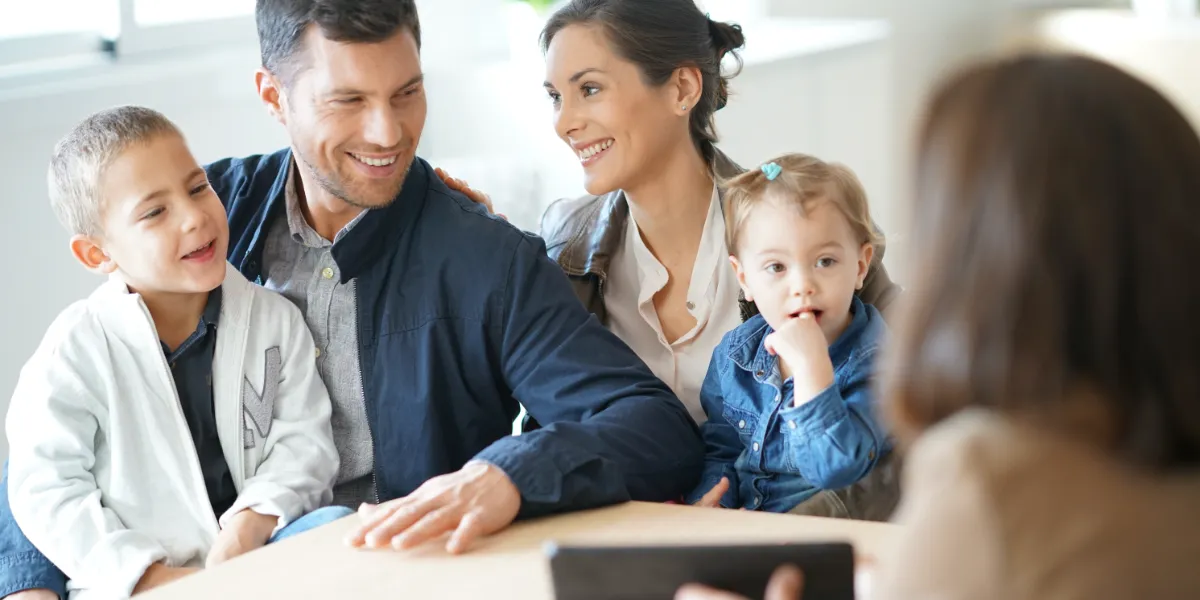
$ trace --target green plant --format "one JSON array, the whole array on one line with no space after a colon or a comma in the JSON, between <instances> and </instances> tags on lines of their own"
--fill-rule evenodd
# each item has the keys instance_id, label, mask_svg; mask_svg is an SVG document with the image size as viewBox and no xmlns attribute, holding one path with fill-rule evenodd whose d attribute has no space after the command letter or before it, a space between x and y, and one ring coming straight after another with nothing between
<instances>
[{"instance_id":1,"label":"green plant","mask_svg":"<svg viewBox=\"0 0 1200 600\"><path fill-rule=\"evenodd\" d=\"M530 4L535 10L539 11L544 11L551 7L555 0L518 0L516 1L523 2Z\"/></svg>"}]
</instances>

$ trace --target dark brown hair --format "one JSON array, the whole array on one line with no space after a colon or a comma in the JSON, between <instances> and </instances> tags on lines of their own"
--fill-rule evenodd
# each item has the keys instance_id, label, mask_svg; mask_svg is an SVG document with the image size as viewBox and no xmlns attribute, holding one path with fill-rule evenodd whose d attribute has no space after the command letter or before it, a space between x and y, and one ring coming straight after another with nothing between
<instances>
[{"instance_id":1,"label":"dark brown hair","mask_svg":"<svg viewBox=\"0 0 1200 600\"><path fill-rule=\"evenodd\" d=\"M414 0L257 0L255 15L263 67L289 85L300 66L295 59L303 45L304 36L310 25L316 25L326 39L339 42L378 43L391 37L402 28L409 29L420 47L421 37L419 20Z\"/></svg>"},{"instance_id":2,"label":"dark brown hair","mask_svg":"<svg viewBox=\"0 0 1200 600\"><path fill-rule=\"evenodd\" d=\"M768 198L768 192L780 194L804 214L815 201L830 201L847 220L860 243L879 244L882 240L871 218L866 193L859 179L851 169L838 163L828 163L810 155L791 153L774 158L767 163L779 166L780 172L772 179L768 179L761 167L744 172L723 183L726 224L726 243L730 254L736 254L739 240L746 219L754 208Z\"/></svg>"},{"instance_id":3,"label":"dark brown hair","mask_svg":"<svg viewBox=\"0 0 1200 600\"><path fill-rule=\"evenodd\" d=\"M711 20L697 8L693 0L571 0L552 15L544 27L541 36L542 50L546 51L555 35L570 25L597 25L602 26L617 54L639 67L647 84L657 87L665 84L679 67L696 67L702 74L703 86L700 98L690 113L690 129L692 138L706 160L711 162L715 155L716 135L714 113L725 105L728 99L728 80L737 74L721 74L721 63L726 54L732 54L740 67L741 63L736 51L746 43L740 26Z\"/></svg>"},{"instance_id":4,"label":"dark brown hair","mask_svg":"<svg viewBox=\"0 0 1200 600\"><path fill-rule=\"evenodd\" d=\"M1129 462L1164 468L1196 464L1200 454L1200 286L1191 280L1200 242L1200 138L1186 120L1159 92L1113 66L1080 56L1025 55L969 69L939 88L927 111L920 139L912 238L917 254L915 283L899 320L885 376L885 403L903 440L967 407L980 406L1092 436ZM1079 429L1079 399L1102 426Z\"/></svg>"}]
</instances>

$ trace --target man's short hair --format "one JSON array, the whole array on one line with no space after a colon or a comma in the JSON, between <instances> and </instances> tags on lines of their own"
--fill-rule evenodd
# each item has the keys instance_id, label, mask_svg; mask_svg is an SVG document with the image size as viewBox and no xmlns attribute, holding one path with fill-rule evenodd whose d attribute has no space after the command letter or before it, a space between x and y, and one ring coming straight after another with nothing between
<instances>
[{"instance_id":1,"label":"man's short hair","mask_svg":"<svg viewBox=\"0 0 1200 600\"><path fill-rule=\"evenodd\" d=\"M315 24L326 39L339 42L378 43L391 37L403 27L411 31L419 49L421 40L419 20L414 0L256 0L256 18L262 65L288 86L302 66L296 59L303 47L304 37L310 26Z\"/></svg>"},{"instance_id":2,"label":"man's short hair","mask_svg":"<svg viewBox=\"0 0 1200 600\"><path fill-rule=\"evenodd\" d=\"M101 214L103 210L100 185L105 171L119 155L132 146L166 134L181 135L177 127L160 112L138 106L121 106L93 114L77 125L57 143L53 151L48 172L48 186L51 205L58 219L71 234L94 235L100 233Z\"/></svg>"}]
</instances>

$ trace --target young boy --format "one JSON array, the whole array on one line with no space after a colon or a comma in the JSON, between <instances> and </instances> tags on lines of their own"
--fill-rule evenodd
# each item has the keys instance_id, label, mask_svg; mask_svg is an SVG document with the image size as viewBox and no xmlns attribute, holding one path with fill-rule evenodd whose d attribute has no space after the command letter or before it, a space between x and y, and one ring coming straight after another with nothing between
<instances>
[{"instance_id":1,"label":"young boy","mask_svg":"<svg viewBox=\"0 0 1200 600\"><path fill-rule=\"evenodd\" d=\"M310 513L329 501L338 462L330 425L331 403L315 368L315 346L299 311L283 298L248 282L225 261L229 232L224 209L175 126L159 113L139 107L122 107L95 114L80 124L56 146L49 171L50 199L58 217L71 233L71 253L86 268L110 279L86 299L73 304L56 319L21 373L6 422L10 445L9 484L11 509L24 534L68 576L71 598L131 596L228 559L350 512L334 508Z\"/></svg>"},{"instance_id":2,"label":"young boy","mask_svg":"<svg viewBox=\"0 0 1200 600\"><path fill-rule=\"evenodd\" d=\"M874 416L871 382L876 352L886 328L879 312L854 296L864 283L877 239L860 182L847 168L791 153L725 183L727 242L734 270L747 300L754 302L760 313L726 335L715 350L700 397L709 420L701 427L708 450L702 481L687 500L696 504L789 513L821 491L844 488L861 480L890 448L885 433Z\"/></svg>"}]
</instances>

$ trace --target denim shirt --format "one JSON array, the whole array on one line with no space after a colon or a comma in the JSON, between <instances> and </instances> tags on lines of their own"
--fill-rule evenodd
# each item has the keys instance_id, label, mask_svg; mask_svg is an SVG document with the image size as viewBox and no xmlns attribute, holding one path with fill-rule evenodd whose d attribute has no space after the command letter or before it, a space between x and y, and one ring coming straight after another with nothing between
<instances>
[{"instance_id":1,"label":"denim shirt","mask_svg":"<svg viewBox=\"0 0 1200 600\"><path fill-rule=\"evenodd\" d=\"M853 318L845 331L828 349L834 369L834 383L805 404L794 406L793 381L781 377L778 359L766 350L763 341L772 330L760 314L726 335L715 350L700 396L709 421L701 427L706 446L706 460L701 482L687 499L693 504L727 476L731 487L721 500L721 506L784 513L821 491L843 488L860 480L872 469L879 457L890 452L890 441L875 414L874 394L871 387L877 352L887 330L879 311L855 297L851 307Z\"/></svg>"}]
</instances>

